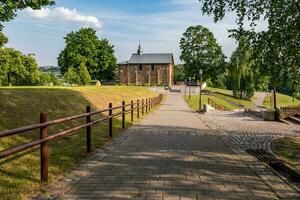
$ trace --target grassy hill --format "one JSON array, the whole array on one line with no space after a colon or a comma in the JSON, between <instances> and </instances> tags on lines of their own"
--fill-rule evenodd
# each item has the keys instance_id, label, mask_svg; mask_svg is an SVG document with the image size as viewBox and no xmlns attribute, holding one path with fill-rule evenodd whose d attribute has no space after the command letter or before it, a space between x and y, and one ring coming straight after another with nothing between
<instances>
[{"instance_id":1,"label":"grassy hill","mask_svg":"<svg viewBox=\"0 0 300 200\"><path fill-rule=\"evenodd\" d=\"M237 109L239 108L230 104L226 101L221 98L218 98L214 96L206 95L203 94L201 99L202 107L203 109L203 105L208 103L208 98L209 98L216 102L218 105L222 105L231 110ZM199 109L199 95L192 95L190 101L188 95L184 97L189 106L194 110L198 111Z\"/></svg>"},{"instance_id":2,"label":"grassy hill","mask_svg":"<svg viewBox=\"0 0 300 200\"><path fill-rule=\"evenodd\" d=\"M277 94L277 101L278 107L291 106L300 106L300 100L297 99L290 96L278 93ZM274 106L274 100L273 95L270 99L270 97L266 97L264 100L263 105L269 108L269 107L273 108Z\"/></svg>"},{"instance_id":3,"label":"grassy hill","mask_svg":"<svg viewBox=\"0 0 300 200\"><path fill-rule=\"evenodd\" d=\"M234 96L232 90L223 89L208 87L204 89L208 92L214 93L214 96L219 99L222 99L224 101L231 102L233 105L232 106L236 108L241 107L248 108L253 106L253 103L249 100L241 99Z\"/></svg>"},{"instance_id":4,"label":"grassy hill","mask_svg":"<svg viewBox=\"0 0 300 200\"><path fill-rule=\"evenodd\" d=\"M91 105L93 109L107 108L109 102L112 102L114 106L121 105L122 100L128 101L148 97L153 97L158 95L143 87L105 86L100 87L76 87L72 88L56 87L26 87L0 88L0 131L39 122L39 113L43 112L47 112L50 120L78 114L85 112L86 105ZM32 194L35 191L41 189L39 169L39 151L36 150L22 155L11 157L8 159L0 160L0 199L11 199L15 200L20 199L25 199L28 194ZM66 172L77 163L81 159L86 156L85 149L85 137L84 130L73 135L51 142L49 146L49 178L50 182L54 180L57 175ZM27 142L39 137L38 131L34 131L19 135L0 139L0 151L13 146ZM99 147L104 143L108 141L108 133L106 123L92 127L92 142L93 148ZM78 120L67 124L51 127L48 134L54 134L61 130L77 125L82 124L83 120ZM114 122L114 136L121 131L121 123L117 118ZM125 124L130 125L128 119Z\"/></svg>"}]
</instances>

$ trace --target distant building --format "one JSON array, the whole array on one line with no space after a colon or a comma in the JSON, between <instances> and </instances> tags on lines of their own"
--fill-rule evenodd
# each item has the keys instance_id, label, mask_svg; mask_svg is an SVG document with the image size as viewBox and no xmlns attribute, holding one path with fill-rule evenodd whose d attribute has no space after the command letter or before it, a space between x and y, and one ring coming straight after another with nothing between
<instances>
[{"instance_id":1,"label":"distant building","mask_svg":"<svg viewBox=\"0 0 300 200\"><path fill-rule=\"evenodd\" d=\"M59 67L55 66L41 66L40 69L41 72L47 74L51 74L51 73L55 75L58 79L62 79L62 75Z\"/></svg>"},{"instance_id":2,"label":"distant building","mask_svg":"<svg viewBox=\"0 0 300 200\"><path fill-rule=\"evenodd\" d=\"M129 60L121 63L119 63L119 80L121 84L132 85L165 85L169 86L173 85L174 79L174 59L172 53L150 53L144 54L141 49L141 45L139 45L137 53L133 54Z\"/></svg>"}]
</instances>

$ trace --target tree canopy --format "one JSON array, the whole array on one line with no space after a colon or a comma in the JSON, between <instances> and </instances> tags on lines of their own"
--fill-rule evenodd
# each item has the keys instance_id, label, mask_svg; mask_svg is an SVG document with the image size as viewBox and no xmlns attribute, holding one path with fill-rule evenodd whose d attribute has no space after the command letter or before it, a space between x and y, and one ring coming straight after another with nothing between
<instances>
[{"instance_id":1,"label":"tree canopy","mask_svg":"<svg viewBox=\"0 0 300 200\"><path fill-rule=\"evenodd\" d=\"M56 2L53 0L1 0L0 5L0 31L3 27L3 23L12 20L16 16L16 12L19 10L26 9L24 8L30 7L34 9L39 9L44 6L51 5L52 5Z\"/></svg>"},{"instance_id":2,"label":"tree canopy","mask_svg":"<svg viewBox=\"0 0 300 200\"><path fill-rule=\"evenodd\" d=\"M67 73L69 68L71 67L78 72L83 61L85 62L84 66L85 65L92 79L103 81L104 80L113 80L115 77L117 68L116 59L114 55L114 50L112 45L110 45L108 40L104 39L99 39L96 34L96 30L89 28L83 28L78 31L69 33L65 38L66 43L66 47L60 52L58 59L58 63L61 69L62 74Z\"/></svg>"},{"instance_id":3,"label":"tree canopy","mask_svg":"<svg viewBox=\"0 0 300 200\"><path fill-rule=\"evenodd\" d=\"M0 30L0 48L4 46L8 41L8 39Z\"/></svg>"},{"instance_id":4,"label":"tree canopy","mask_svg":"<svg viewBox=\"0 0 300 200\"><path fill-rule=\"evenodd\" d=\"M183 35L180 42L181 54L180 59L185 62L184 68L186 76L195 77L197 80L199 77L199 69L201 68L203 71L204 78L209 78L216 81L218 75L223 73L224 67L224 61L225 57L222 52L221 47L217 42L212 32L208 29L200 25L196 25L198 26L193 26L189 27Z\"/></svg>"},{"instance_id":5,"label":"tree canopy","mask_svg":"<svg viewBox=\"0 0 300 200\"><path fill-rule=\"evenodd\" d=\"M12 48L3 48L1 49L0 50L0 84L3 85L35 85L39 82L39 78L40 72L37 64L35 60L32 56L23 55L21 52L16 50Z\"/></svg>"},{"instance_id":6,"label":"tree canopy","mask_svg":"<svg viewBox=\"0 0 300 200\"><path fill-rule=\"evenodd\" d=\"M234 12L236 15L237 28L230 31L232 37L235 37L238 42L240 37L247 35L250 40L254 55L256 64L259 68L262 75L268 75L270 85L276 88L288 83L281 81L288 80L282 77L288 74L291 77L292 85L297 85L300 81L300 74L299 70L300 62L300 5L298 0L288 0L284 1L274 0L246 0L242 1L236 0L198 0L203 3L202 10L203 14L213 15L215 22L221 20L230 12ZM268 30L259 32L255 30L255 26L263 20L268 21ZM250 24L250 28L245 26L246 19Z\"/></svg>"}]
</instances>

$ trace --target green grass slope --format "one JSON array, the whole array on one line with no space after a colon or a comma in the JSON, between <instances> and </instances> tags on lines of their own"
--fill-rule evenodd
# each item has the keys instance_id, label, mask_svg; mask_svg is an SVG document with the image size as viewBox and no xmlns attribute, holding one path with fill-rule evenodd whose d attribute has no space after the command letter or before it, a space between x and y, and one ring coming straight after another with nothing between
<instances>
[{"instance_id":1,"label":"green grass slope","mask_svg":"<svg viewBox=\"0 0 300 200\"><path fill-rule=\"evenodd\" d=\"M215 93L215 97L224 101L232 102L232 103L237 106L233 106L236 107L240 106L246 108L252 107L253 105L253 103L249 100L241 99L233 96L233 94L232 90L221 89L217 88L208 87L204 89L209 92Z\"/></svg>"},{"instance_id":2,"label":"green grass slope","mask_svg":"<svg viewBox=\"0 0 300 200\"><path fill-rule=\"evenodd\" d=\"M297 99L290 96L278 93L277 94L277 101L278 107L291 106L300 106L300 100ZM274 99L273 97L269 98L271 97L266 97L264 100L263 104L264 106L273 108L274 106Z\"/></svg>"},{"instance_id":3,"label":"green grass slope","mask_svg":"<svg viewBox=\"0 0 300 200\"><path fill-rule=\"evenodd\" d=\"M56 119L85 112L86 105L91 105L93 109L107 108L109 101L115 106L121 105L121 100L129 101L147 97L148 98L158 95L143 87L105 86L100 87L76 87L72 88L56 87L51 88L43 87L28 87L0 88L0 131L14 128L39 122L39 113L44 112L48 112L49 119ZM37 150L0 160L0 199L10 200L25 199L29 195L42 188L40 181L39 167L39 151ZM75 134L49 143L49 181L52 182L58 175L66 172L83 158L86 156L85 135L85 131L83 130ZM39 131L33 131L16 136L0 138L0 151L32 140L39 137ZM92 127L92 144L93 148L99 147L109 140L108 137L107 125L103 123ZM81 124L86 120L82 119L62 125L54 126L49 129L49 134L53 134L65 129ZM116 135L122 130L120 120L114 119L114 135ZM127 116L126 125L131 125ZM93 119L99 118L101 116L95 116Z\"/></svg>"},{"instance_id":4,"label":"green grass slope","mask_svg":"<svg viewBox=\"0 0 300 200\"><path fill-rule=\"evenodd\" d=\"M202 99L201 97L202 103L202 107L203 109L203 105L208 103L208 97L214 101L219 105L222 105L231 110L237 109L239 108L230 104L226 101L221 99L222 98L216 98L215 96L207 95L202 95ZM190 100L188 95L184 97L186 101L191 108L196 111L199 110L199 96L201 95L192 95Z\"/></svg>"}]
</instances>

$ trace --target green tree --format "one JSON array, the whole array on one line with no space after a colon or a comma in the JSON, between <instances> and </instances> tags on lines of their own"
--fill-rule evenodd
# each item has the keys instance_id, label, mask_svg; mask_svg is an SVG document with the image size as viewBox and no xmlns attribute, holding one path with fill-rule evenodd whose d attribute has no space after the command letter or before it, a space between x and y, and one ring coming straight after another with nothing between
<instances>
[{"instance_id":1,"label":"green tree","mask_svg":"<svg viewBox=\"0 0 300 200\"><path fill-rule=\"evenodd\" d=\"M0 76L2 77L2 81L1 81L3 85L12 85L17 83L18 79L23 79L27 73L26 69L23 64L22 59L22 53L11 48L3 48L1 49L0 50Z\"/></svg>"},{"instance_id":2,"label":"green tree","mask_svg":"<svg viewBox=\"0 0 300 200\"><path fill-rule=\"evenodd\" d=\"M103 81L104 80L113 80L116 76L116 72L117 68L116 59L114 55L114 51L113 46L109 44L108 40L105 39L99 40L96 34L96 30L89 28L83 28L78 31L69 33L65 38L66 43L66 47L62 50L58 58L58 63L61 69L62 74L65 74L70 66L72 66L78 70L83 60L92 79Z\"/></svg>"},{"instance_id":3,"label":"green tree","mask_svg":"<svg viewBox=\"0 0 300 200\"><path fill-rule=\"evenodd\" d=\"M37 85L39 82L39 80L41 73L39 69L38 65L34 57L32 56L21 55L21 57L22 63L26 71L26 72L23 77L25 78L19 78L18 81L17 85Z\"/></svg>"},{"instance_id":4,"label":"green tree","mask_svg":"<svg viewBox=\"0 0 300 200\"><path fill-rule=\"evenodd\" d=\"M2 0L0 3L0 30L2 30L4 21L5 22L7 22L11 20L15 17L18 10L24 9L28 7L30 7L34 9L39 9L44 6L51 5L52 5L56 2L53 0Z\"/></svg>"},{"instance_id":5,"label":"green tree","mask_svg":"<svg viewBox=\"0 0 300 200\"><path fill-rule=\"evenodd\" d=\"M89 82L91 81L91 77L89 73L85 64L85 62L82 62L80 65L79 72L79 76L81 84L85 85Z\"/></svg>"},{"instance_id":6,"label":"green tree","mask_svg":"<svg viewBox=\"0 0 300 200\"><path fill-rule=\"evenodd\" d=\"M184 81L186 78L186 76L184 72L184 68L183 65L176 65L174 68L174 81L175 83L180 81Z\"/></svg>"},{"instance_id":7,"label":"green tree","mask_svg":"<svg viewBox=\"0 0 300 200\"><path fill-rule=\"evenodd\" d=\"M199 0L203 3L202 12L209 15L213 14L215 22L222 20L227 13L234 12L237 16L236 20L238 27L230 31L232 36L239 40L239 38L247 34L251 40L254 52L255 61L262 75L268 76L269 82L276 93L276 89L282 85L282 81L284 74L289 74L295 85L299 82L299 73L293 73L294 69L298 69L300 65L300 6L299 1L295 0L282 1L268 0L240 1L234 0ZM259 32L254 29L257 23L263 19L268 22L268 30ZM250 30L246 30L244 23L246 20L250 22Z\"/></svg>"},{"instance_id":8,"label":"green tree","mask_svg":"<svg viewBox=\"0 0 300 200\"><path fill-rule=\"evenodd\" d=\"M189 27L182 37L180 42L181 54L180 59L185 62L184 68L187 76L192 77L199 79L199 69L201 68L203 70L204 80L209 78L213 80L217 79L218 75L222 74L225 70L224 65L224 61L225 57L222 52L221 47L217 42L212 32L208 29L200 25L196 25L198 26L193 26Z\"/></svg>"},{"instance_id":9,"label":"green tree","mask_svg":"<svg viewBox=\"0 0 300 200\"><path fill-rule=\"evenodd\" d=\"M0 48L4 46L8 41L8 39L0 30Z\"/></svg>"},{"instance_id":10,"label":"green tree","mask_svg":"<svg viewBox=\"0 0 300 200\"><path fill-rule=\"evenodd\" d=\"M231 63L230 72L232 83L233 94L238 97L243 98L249 99L253 96L255 88L254 81L254 74L252 70L253 65L252 54L252 50L248 41L247 38L243 37L239 40L239 44L237 48L233 53L231 57Z\"/></svg>"},{"instance_id":11,"label":"green tree","mask_svg":"<svg viewBox=\"0 0 300 200\"><path fill-rule=\"evenodd\" d=\"M64 75L64 77L65 81L71 84L76 84L80 83L80 78L77 73L76 69L72 68L74 67L69 67L67 71Z\"/></svg>"}]
</instances>

